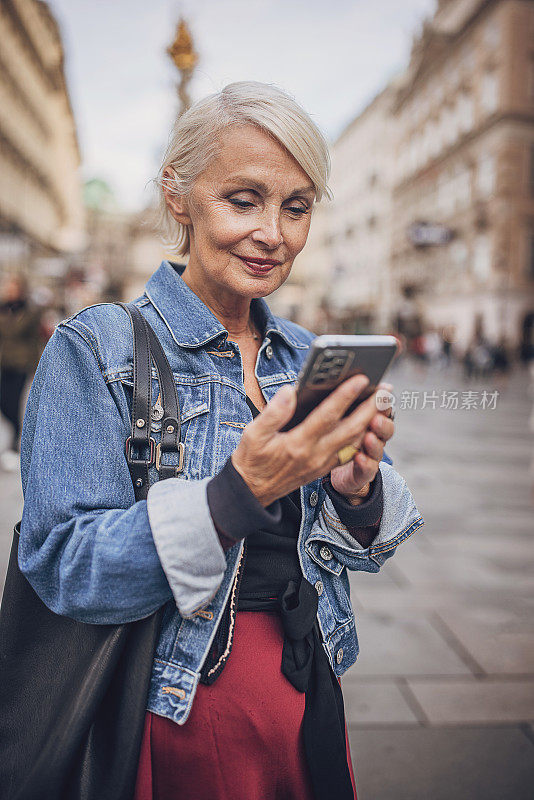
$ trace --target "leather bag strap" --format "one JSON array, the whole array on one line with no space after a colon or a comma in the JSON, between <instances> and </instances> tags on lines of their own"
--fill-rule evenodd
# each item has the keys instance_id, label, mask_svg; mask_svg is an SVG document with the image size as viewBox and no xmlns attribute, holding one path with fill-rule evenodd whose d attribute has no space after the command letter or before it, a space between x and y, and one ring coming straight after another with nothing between
<instances>
[{"instance_id":1,"label":"leather bag strap","mask_svg":"<svg viewBox=\"0 0 534 800\"><path fill-rule=\"evenodd\" d=\"M164 479L175 476L183 468L184 446L180 441L180 435L181 431L179 403L173 374L166 356L160 342L152 328L145 320L147 326L151 351L157 370L163 408L162 431L161 441L156 447L156 467L159 471L160 479ZM178 453L178 465L163 464L161 458L163 453Z\"/></svg>"},{"instance_id":2,"label":"leather bag strap","mask_svg":"<svg viewBox=\"0 0 534 800\"><path fill-rule=\"evenodd\" d=\"M155 458L155 443L151 435L151 356L147 329L142 316L132 312L127 304L117 303L128 313L132 327L133 339L133 393L131 423L131 432L125 443L125 454L133 484L136 500L146 499L149 487L149 477L148 470Z\"/></svg>"},{"instance_id":3,"label":"leather bag strap","mask_svg":"<svg viewBox=\"0 0 534 800\"><path fill-rule=\"evenodd\" d=\"M174 477L183 467L184 446L180 441L180 415L178 398L173 374L162 347L154 331L139 310L134 304L117 303L127 312L131 320L134 342L134 379L132 409L132 431L126 442L126 456L133 482L136 499L146 499L149 487L148 469L154 462L160 479ZM153 359L156 368L163 410L161 442L156 445L151 433L151 363ZM177 453L176 463L162 464L162 454ZM148 458L132 453L132 443L140 446Z\"/></svg>"}]
</instances>

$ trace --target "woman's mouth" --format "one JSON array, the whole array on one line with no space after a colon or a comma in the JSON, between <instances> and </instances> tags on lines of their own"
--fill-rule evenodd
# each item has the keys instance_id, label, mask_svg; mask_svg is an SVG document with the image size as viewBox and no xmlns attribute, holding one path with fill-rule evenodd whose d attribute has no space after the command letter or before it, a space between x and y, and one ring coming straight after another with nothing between
<instances>
[{"instance_id":1,"label":"woman's mouth","mask_svg":"<svg viewBox=\"0 0 534 800\"><path fill-rule=\"evenodd\" d=\"M252 273L259 275L265 275L271 271L275 267L281 264L282 262L269 259L248 259L242 256L237 256L248 268Z\"/></svg>"}]
</instances>

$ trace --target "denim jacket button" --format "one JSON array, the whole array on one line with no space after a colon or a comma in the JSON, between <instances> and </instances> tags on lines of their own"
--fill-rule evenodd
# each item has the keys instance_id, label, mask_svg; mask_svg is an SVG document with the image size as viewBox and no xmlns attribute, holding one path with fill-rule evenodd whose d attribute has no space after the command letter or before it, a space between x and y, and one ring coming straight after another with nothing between
<instances>
[{"instance_id":1,"label":"denim jacket button","mask_svg":"<svg viewBox=\"0 0 534 800\"><path fill-rule=\"evenodd\" d=\"M273 349L271 345L268 345L265 349L265 355L268 360L271 360L274 354L274 353Z\"/></svg>"},{"instance_id":2,"label":"denim jacket button","mask_svg":"<svg viewBox=\"0 0 534 800\"><path fill-rule=\"evenodd\" d=\"M341 648L337 651L336 656L336 661L338 665L342 663L344 653L342 648Z\"/></svg>"},{"instance_id":3,"label":"denim jacket button","mask_svg":"<svg viewBox=\"0 0 534 800\"><path fill-rule=\"evenodd\" d=\"M313 507L317 506L318 500L318 495L317 491L313 491L310 496L309 501L310 505Z\"/></svg>"},{"instance_id":4,"label":"denim jacket button","mask_svg":"<svg viewBox=\"0 0 534 800\"><path fill-rule=\"evenodd\" d=\"M320 550L320 554L321 558L325 561L328 561L332 559L332 554L329 548L325 546L322 546Z\"/></svg>"},{"instance_id":5,"label":"denim jacket button","mask_svg":"<svg viewBox=\"0 0 534 800\"><path fill-rule=\"evenodd\" d=\"M315 584L315 588L317 592L318 596L321 596L323 592L324 588L323 584L321 581L317 581Z\"/></svg>"}]
</instances>

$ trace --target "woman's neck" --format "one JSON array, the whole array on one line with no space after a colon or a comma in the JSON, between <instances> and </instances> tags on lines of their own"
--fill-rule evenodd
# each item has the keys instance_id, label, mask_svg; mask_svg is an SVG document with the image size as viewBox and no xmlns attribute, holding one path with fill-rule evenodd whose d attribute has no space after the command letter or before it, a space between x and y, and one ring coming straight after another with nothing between
<instances>
[{"instance_id":1,"label":"woman's neck","mask_svg":"<svg viewBox=\"0 0 534 800\"><path fill-rule=\"evenodd\" d=\"M201 281L196 278L196 272L186 268L182 274L182 278L188 286L211 311L228 332L230 339L235 341L244 338L250 338L255 332L250 312L251 299L221 292L219 286L213 286L206 281Z\"/></svg>"}]
</instances>

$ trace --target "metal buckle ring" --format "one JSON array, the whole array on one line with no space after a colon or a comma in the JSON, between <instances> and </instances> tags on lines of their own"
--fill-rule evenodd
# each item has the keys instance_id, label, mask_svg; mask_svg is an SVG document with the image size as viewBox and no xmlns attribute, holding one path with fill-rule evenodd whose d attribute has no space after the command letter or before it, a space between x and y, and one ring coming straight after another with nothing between
<instances>
[{"instance_id":1,"label":"metal buckle ring","mask_svg":"<svg viewBox=\"0 0 534 800\"><path fill-rule=\"evenodd\" d=\"M178 464L175 469L176 474L182 471L183 467L184 459L185 448L183 442L179 442L177 447L177 451L179 455L179 460ZM157 443L155 450L155 466L158 471L160 470L161 462L161 443ZM173 464L168 466L174 466Z\"/></svg>"},{"instance_id":2,"label":"metal buckle ring","mask_svg":"<svg viewBox=\"0 0 534 800\"><path fill-rule=\"evenodd\" d=\"M155 440L151 437L149 438L150 450L150 457L148 460L144 459L136 459L132 458L131 451L131 435L126 439L125 446L125 450L127 461L130 463L139 464L149 466L154 462L155 452L156 447Z\"/></svg>"}]
</instances>

